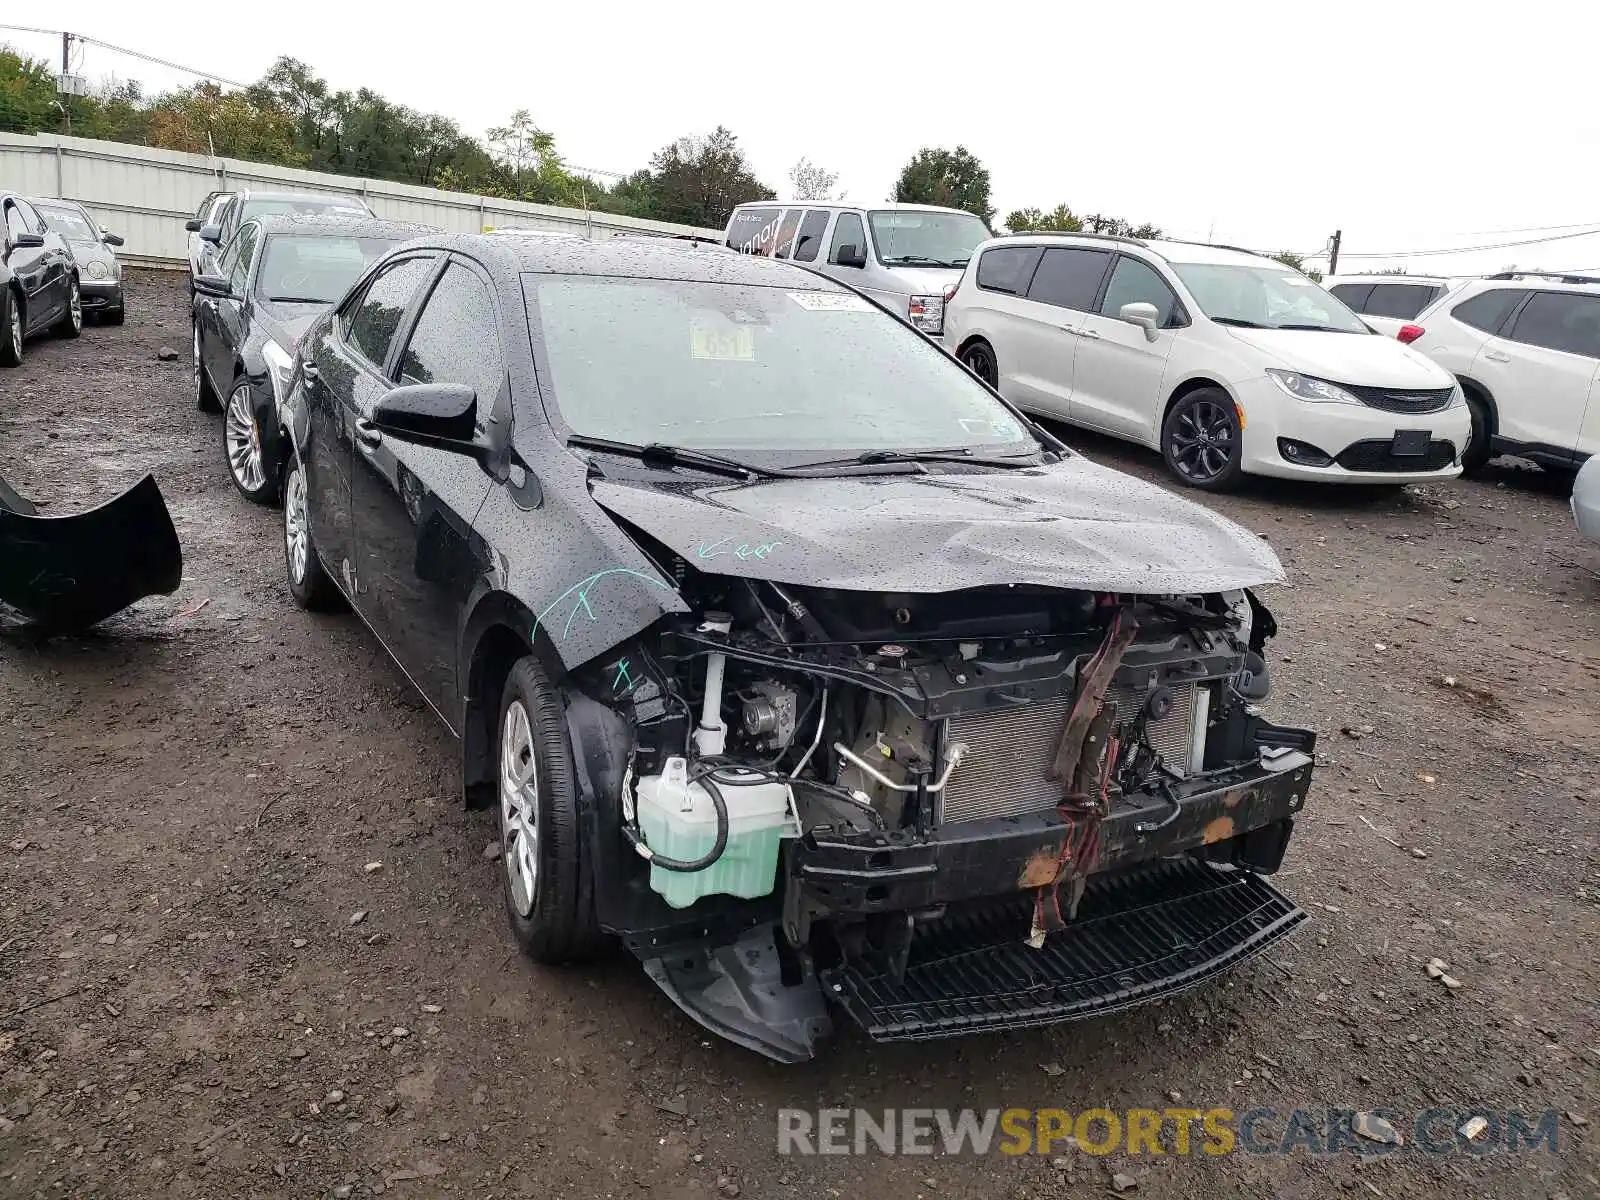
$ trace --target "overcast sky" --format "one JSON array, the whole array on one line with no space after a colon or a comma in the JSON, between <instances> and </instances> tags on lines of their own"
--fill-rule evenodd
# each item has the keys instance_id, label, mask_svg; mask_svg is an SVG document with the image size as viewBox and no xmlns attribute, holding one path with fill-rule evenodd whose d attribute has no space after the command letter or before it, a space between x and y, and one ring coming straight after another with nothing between
<instances>
[{"instance_id":1,"label":"overcast sky","mask_svg":"<svg viewBox=\"0 0 1600 1200\"><path fill-rule=\"evenodd\" d=\"M1402 264L1415 272L1482 272L1510 266L1600 270L1600 232L1535 245L1393 261L1356 256L1390 251L1464 247L1600 229L1600 3L1523 1L1477 11L1461 3L1248 3L1243 0L1134 4L859 2L846 5L649 4L391 5L383 19L356 15L368 5L302 0L208 6L164 0L77 0L72 5L12 6L6 21L71 29L236 80L253 81L281 54L301 58L336 88L369 87L404 105L447 114L476 136L526 106L573 165L631 171L671 138L725 124L738 135L760 178L786 195L788 169L803 155L838 172L851 200L881 202L907 158L921 146L965 144L990 169L999 221L1014 207L1057 205L1154 222L1171 234L1272 250L1321 251L1335 227L1344 230L1344 271ZM75 68L93 80L115 73L161 90L191 78L89 45ZM0 41L59 62L60 40L0 31Z\"/></svg>"}]
</instances>

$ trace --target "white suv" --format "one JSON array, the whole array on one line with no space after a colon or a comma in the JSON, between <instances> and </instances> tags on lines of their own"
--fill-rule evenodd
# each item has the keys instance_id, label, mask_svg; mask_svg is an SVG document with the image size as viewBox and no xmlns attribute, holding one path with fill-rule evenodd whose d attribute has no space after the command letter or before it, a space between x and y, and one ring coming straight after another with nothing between
<instances>
[{"instance_id":1,"label":"white suv","mask_svg":"<svg viewBox=\"0 0 1600 1200\"><path fill-rule=\"evenodd\" d=\"M987 240L946 299L945 342L969 368L1022 408L1158 448L1179 481L1215 491L1235 486L1243 473L1313 480L1398 483L1456 477L1471 424L1461 391L1447 372L1413 349L1370 331L1350 310L1304 275L1264 256L1230 248L1088 235L1027 235Z\"/></svg>"},{"instance_id":2,"label":"white suv","mask_svg":"<svg viewBox=\"0 0 1600 1200\"><path fill-rule=\"evenodd\" d=\"M1574 469L1600 450L1600 279L1579 276L1508 273L1471 282L1441 298L1414 319L1419 331L1412 344L1455 375L1464 389L1474 430L1464 462L1470 470L1497 454L1514 454L1548 467Z\"/></svg>"},{"instance_id":3,"label":"white suv","mask_svg":"<svg viewBox=\"0 0 1600 1200\"><path fill-rule=\"evenodd\" d=\"M1325 288L1377 331L1409 343L1414 340L1416 327L1413 322L1417 315L1462 281L1446 277L1384 274L1364 275L1339 275L1323 281Z\"/></svg>"}]
</instances>

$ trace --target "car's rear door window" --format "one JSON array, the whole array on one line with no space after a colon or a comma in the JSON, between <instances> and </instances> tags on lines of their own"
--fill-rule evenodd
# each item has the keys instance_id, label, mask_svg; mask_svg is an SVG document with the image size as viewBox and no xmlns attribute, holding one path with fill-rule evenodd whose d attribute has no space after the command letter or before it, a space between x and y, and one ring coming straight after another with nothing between
<instances>
[{"instance_id":1,"label":"car's rear door window","mask_svg":"<svg viewBox=\"0 0 1600 1200\"><path fill-rule=\"evenodd\" d=\"M775 237L782 210L777 207L741 208L732 216L726 238L726 246L742 253L767 256Z\"/></svg>"},{"instance_id":2,"label":"car's rear door window","mask_svg":"<svg viewBox=\"0 0 1600 1200\"><path fill-rule=\"evenodd\" d=\"M1046 249L1035 272L1027 294L1029 299L1056 306L1092 312L1110 257L1109 252L1074 248L1051 247Z\"/></svg>"},{"instance_id":3,"label":"car's rear door window","mask_svg":"<svg viewBox=\"0 0 1600 1200\"><path fill-rule=\"evenodd\" d=\"M777 235L774 256L781 259L789 258L803 214L801 209L790 209L784 216Z\"/></svg>"},{"instance_id":4,"label":"car's rear door window","mask_svg":"<svg viewBox=\"0 0 1600 1200\"><path fill-rule=\"evenodd\" d=\"M435 264L432 256L423 255L400 259L385 266L370 282L342 325L347 340L368 362L381 370L387 358L394 335L413 296Z\"/></svg>"},{"instance_id":5,"label":"car's rear door window","mask_svg":"<svg viewBox=\"0 0 1600 1200\"><path fill-rule=\"evenodd\" d=\"M1416 316L1439 295L1442 289L1433 285L1414 284L1380 284L1374 285L1364 307L1356 309L1367 315L1408 320Z\"/></svg>"},{"instance_id":6,"label":"car's rear door window","mask_svg":"<svg viewBox=\"0 0 1600 1200\"><path fill-rule=\"evenodd\" d=\"M977 268L976 282L980 289L1014 295L1024 293L1043 250L1036 246L995 247L985 251L980 256Z\"/></svg>"},{"instance_id":7,"label":"car's rear door window","mask_svg":"<svg viewBox=\"0 0 1600 1200\"><path fill-rule=\"evenodd\" d=\"M1451 316L1469 326L1489 334L1497 334L1506 317L1528 294L1527 289L1493 289L1468 299L1451 309Z\"/></svg>"},{"instance_id":8,"label":"car's rear door window","mask_svg":"<svg viewBox=\"0 0 1600 1200\"><path fill-rule=\"evenodd\" d=\"M806 212L800 226L794 252L794 260L802 262L815 261L819 253L830 214L829 210L813 209Z\"/></svg>"},{"instance_id":9,"label":"car's rear door window","mask_svg":"<svg viewBox=\"0 0 1600 1200\"><path fill-rule=\"evenodd\" d=\"M1511 340L1554 350L1600 359L1600 295L1585 295L1573 293L1536 291L1517 315L1507 335Z\"/></svg>"}]
</instances>

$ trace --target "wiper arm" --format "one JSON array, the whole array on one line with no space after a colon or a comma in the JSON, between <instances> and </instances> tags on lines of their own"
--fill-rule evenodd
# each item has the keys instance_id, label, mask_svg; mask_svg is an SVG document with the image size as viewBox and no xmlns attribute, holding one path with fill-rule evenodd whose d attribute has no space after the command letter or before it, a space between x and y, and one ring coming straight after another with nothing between
<instances>
[{"instance_id":1,"label":"wiper arm","mask_svg":"<svg viewBox=\"0 0 1600 1200\"><path fill-rule=\"evenodd\" d=\"M267 296L267 302L286 303L332 304L330 299L294 296Z\"/></svg>"},{"instance_id":2,"label":"wiper arm","mask_svg":"<svg viewBox=\"0 0 1600 1200\"><path fill-rule=\"evenodd\" d=\"M1037 465L1032 461L1034 454L996 458L976 456L970 448L958 448L914 451L879 449L866 451L850 458L798 464L798 468L803 470L901 463L951 462L1015 469Z\"/></svg>"},{"instance_id":3,"label":"wiper arm","mask_svg":"<svg viewBox=\"0 0 1600 1200\"><path fill-rule=\"evenodd\" d=\"M1211 317L1215 323L1237 327L1258 329L1273 328L1264 324L1246 319L1227 316Z\"/></svg>"},{"instance_id":4,"label":"wiper arm","mask_svg":"<svg viewBox=\"0 0 1600 1200\"><path fill-rule=\"evenodd\" d=\"M574 435L566 439L566 445L604 451L635 458L649 465L669 467L684 466L744 478L764 478L793 477L795 472L755 466L711 453L663 443L636 444L582 435Z\"/></svg>"},{"instance_id":5,"label":"wiper arm","mask_svg":"<svg viewBox=\"0 0 1600 1200\"><path fill-rule=\"evenodd\" d=\"M1286 323L1274 327L1285 330L1303 330L1340 333L1355 333L1360 331L1341 329L1327 325L1311 323Z\"/></svg>"},{"instance_id":6,"label":"wiper arm","mask_svg":"<svg viewBox=\"0 0 1600 1200\"><path fill-rule=\"evenodd\" d=\"M887 264L893 265L906 264L917 264L944 267L950 267L955 265L944 260L922 255L909 254L886 257L883 261Z\"/></svg>"}]
</instances>

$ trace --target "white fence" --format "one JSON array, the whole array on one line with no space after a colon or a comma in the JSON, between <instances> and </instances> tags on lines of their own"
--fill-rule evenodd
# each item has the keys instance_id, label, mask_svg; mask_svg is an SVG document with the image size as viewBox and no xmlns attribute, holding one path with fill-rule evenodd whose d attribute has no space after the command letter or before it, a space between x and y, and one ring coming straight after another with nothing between
<instances>
[{"instance_id":1,"label":"white fence","mask_svg":"<svg viewBox=\"0 0 1600 1200\"><path fill-rule=\"evenodd\" d=\"M79 200L109 229L127 239L121 255L129 261L178 264L186 260L187 235L183 224L213 190L245 187L361 196L379 217L426 223L454 232L478 232L487 227L551 229L597 239L628 233L695 235L720 238L720 231L581 210L491 198L387 181L371 180L125 144L44 134L22 135L0 132L0 187L39 198L58 197Z\"/></svg>"}]
</instances>

